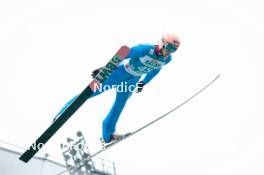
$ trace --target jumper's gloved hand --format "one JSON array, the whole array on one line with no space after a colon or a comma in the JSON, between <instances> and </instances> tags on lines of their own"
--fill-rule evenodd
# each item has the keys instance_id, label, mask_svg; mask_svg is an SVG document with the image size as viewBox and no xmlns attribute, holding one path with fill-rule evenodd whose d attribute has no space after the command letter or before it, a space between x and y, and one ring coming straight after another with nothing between
<instances>
[{"instance_id":1,"label":"jumper's gloved hand","mask_svg":"<svg viewBox=\"0 0 264 175\"><path fill-rule=\"evenodd\" d=\"M137 83L137 86L136 93L140 93L142 91L145 84L143 81L141 81Z\"/></svg>"},{"instance_id":2,"label":"jumper's gloved hand","mask_svg":"<svg viewBox=\"0 0 264 175\"><path fill-rule=\"evenodd\" d=\"M95 78L99 72L102 68L102 67L99 68L94 70L91 75L93 79L94 78Z\"/></svg>"}]
</instances>

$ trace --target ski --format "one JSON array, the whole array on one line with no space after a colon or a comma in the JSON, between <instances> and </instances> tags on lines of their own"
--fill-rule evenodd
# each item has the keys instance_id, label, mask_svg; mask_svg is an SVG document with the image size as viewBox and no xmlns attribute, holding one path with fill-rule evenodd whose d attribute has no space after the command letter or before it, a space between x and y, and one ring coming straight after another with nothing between
<instances>
[{"instance_id":1,"label":"ski","mask_svg":"<svg viewBox=\"0 0 264 175\"><path fill-rule=\"evenodd\" d=\"M27 162L45 145L48 141L63 125L82 105L88 98L90 98L94 91L99 87L98 85L99 83L103 83L111 74L116 68L123 59L129 54L130 50L130 48L126 46L122 46L111 59L99 72L89 85L87 86L73 102L60 116L59 118L52 123L50 127L48 127L40 137L18 158L22 161L26 163Z\"/></svg>"},{"instance_id":2,"label":"ski","mask_svg":"<svg viewBox=\"0 0 264 175\"><path fill-rule=\"evenodd\" d=\"M126 139L132 136L146 128L162 119L163 118L167 116L171 113L178 109L184 105L195 97L202 92L208 87L216 81L220 76L220 74L218 74L214 79L207 84L201 89L177 106L161 116L137 129L134 131L126 135L122 138L105 146L104 149L102 149L96 152L89 157L92 158L97 155L103 152L117 144ZM61 175L65 173L74 168L74 167L67 169L64 171L58 174L59 175Z\"/></svg>"}]
</instances>

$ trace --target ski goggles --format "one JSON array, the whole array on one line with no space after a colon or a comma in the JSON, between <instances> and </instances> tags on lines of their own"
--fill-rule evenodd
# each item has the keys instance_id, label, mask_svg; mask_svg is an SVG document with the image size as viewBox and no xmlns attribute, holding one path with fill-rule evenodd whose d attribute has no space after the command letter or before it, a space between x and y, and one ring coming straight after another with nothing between
<instances>
[{"instance_id":1,"label":"ski goggles","mask_svg":"<svg viewBox=\"0 0 264 175\"><path fill-rule=\"evenodd\" d=\"M172 53L176 51L178 47L177 46L170 43L166 43L164 46L164 47L168 52Z\"/></svg>"}]
</instances>

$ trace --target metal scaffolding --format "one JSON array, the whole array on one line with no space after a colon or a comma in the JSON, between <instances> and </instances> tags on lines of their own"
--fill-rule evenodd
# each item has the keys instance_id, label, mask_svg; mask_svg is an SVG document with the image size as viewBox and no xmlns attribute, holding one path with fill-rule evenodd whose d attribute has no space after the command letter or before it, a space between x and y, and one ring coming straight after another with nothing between
<instances>
[{"instance_id":1,"label":"metal scaffolding","mask_svg":"<svg viewBox=\"0 0 264 175\"><path fill-rule=\"evenodd\" d=\"M91 159L87 144L85 139L81 131L78 131L76 135L77 135L77 139L67 138L67 144L61 143L61 148L65 163L68 169L70 169L69 174L72 175L116 175L116 170L114 162L109 161L99 158L93 158Z\"/></svg>"}]
</instances>

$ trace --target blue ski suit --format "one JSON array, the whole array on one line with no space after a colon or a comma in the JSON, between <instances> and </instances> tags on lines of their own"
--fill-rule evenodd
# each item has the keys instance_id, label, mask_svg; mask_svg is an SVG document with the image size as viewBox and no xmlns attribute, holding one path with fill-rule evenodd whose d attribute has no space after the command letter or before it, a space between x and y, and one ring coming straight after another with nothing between
<instances>
[{"instance_id":1,"label":"blue ski suit","mask_svg":"<svg viewBox=\"0 0 264 175\"><path fill-rule=\"evenodd\" d=\"M157 47L156 45L146 44L140 44L131 48L130 53L112 73L108 79L103 83L100 89L93 93L92 97L102 93L112 87L116 87L119 85L128 87L120 91L116 90L116 97L113 105L110 111L103 121L102 128L102 137L106 143L110 142L112 134L116 131L116 125L120 115L127 101L132 94L135 89L137 84L141 78L142 75L146 75L142 81L145 84L149 83L161 70L162 66L170 62L172 58L170 54L166 59L162 55L158 55L156 51ZM58 116L73 102L78 95L68 101L57 115Z\"/></svg>"}]
</instances>

